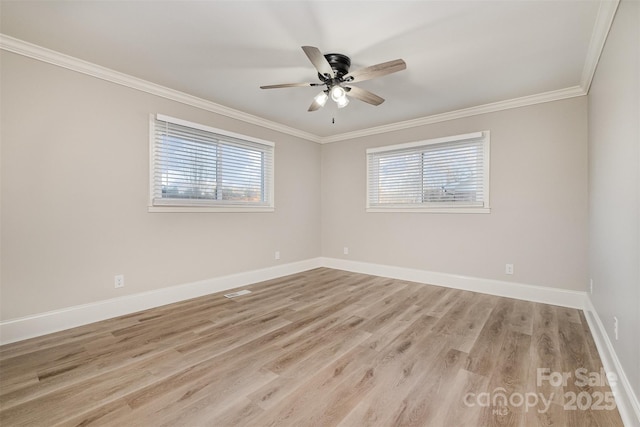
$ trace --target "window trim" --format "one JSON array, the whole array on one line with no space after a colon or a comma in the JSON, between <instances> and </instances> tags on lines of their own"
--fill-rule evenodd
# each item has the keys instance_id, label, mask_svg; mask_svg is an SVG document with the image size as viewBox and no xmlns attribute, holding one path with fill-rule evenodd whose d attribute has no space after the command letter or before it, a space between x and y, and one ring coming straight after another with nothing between
<instances>
[{"instance_id":1,"label":"window trim","mask_svg":"<svg viewBox=\"0 0 640 427\"><path fill-rule=\"evenodd\" d=\"M490 205L490 131L476 132L399 144L370 148L366 149L366 154L365 158L366 166L366 213L400 213L404 212L427 213L485 214L491 212ZM477 138L483 138L483 154L484 158L483 167L483 182L484 202L483 207L446 204L442 206L426 206L422 204L410 205L403 206L393 205L388 207L376 206L371 208L370 199L370 175L369 156L374 153L389 152L406 149L450 142L463 141Z\"/></svg>"},{"instance_id":2,"label":"window trim","mask_svg":"<svg viewBox=\"0 0 640 427\"><path fill-rule=\"evenodd\" d=\"M257 138L173 117L161 114L150 114L149 125L149 180L148 203L148 212L161 213L201 213L224 212L275 212L275 194L274 190L275 174L275 143ZM203 201L200 207L197 201L182 205L176 204L154 204L155 166L155 156L156 152L155 133L156 120L163 121L204 131L267 146L272 148L271 176L266 190L270 204L257 206L228 203L230 204L221 203L214 206Z\"/></svg>"}]
</instances>

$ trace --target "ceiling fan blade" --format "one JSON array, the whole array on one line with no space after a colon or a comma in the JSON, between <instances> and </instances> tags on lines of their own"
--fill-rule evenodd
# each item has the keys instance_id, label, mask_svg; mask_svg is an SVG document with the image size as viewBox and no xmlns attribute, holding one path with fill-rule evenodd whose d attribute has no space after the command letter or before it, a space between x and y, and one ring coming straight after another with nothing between
<instances>
[{"instance_id":1,"label":"ceiling fan blade","mask_svg":"<svg viewBox=\"0 0 640 427\"><path fill-rule=\"evenodd\" d=\"M379 105L385 101L384 99L373 93L361 88L353 86L344 86L347 90L347 95L365 102L375 106Z\"/></svg>"},{"instance_id":2,"label":"ceiling fan blade","mask_svg":"<svg viewBox=\"0 0 640 427\"><path fill-rule=\"evenodd\" d=\"M302 46L302 48L305 53L318 72L323 75L328 74L331 78L335 78L334 72L329 63L319 49L315 47L311 46Z\"/></svg>"},{"instance_id":3,"label":"ceiling fan blade","mask_svg":"<svg viewBox=\"0 0 640 427\"><path fill-rule=\"evenodd\" d=\"M348 73L343 78L344 81L350 83L363 81L382 76L400 71L406 69L406 64L401 58L396 60L390 61L374 65Z\"/></svg>"},{"instance_id":4,"label":"ceiling fan blade","mask_svg":"<svg viewBox=\"0 0 640 427\"><path fill-rule=\"evenodd\" d=\"M280 84L270 85L260 86L261 89L286 88L291 87L307 87L320 86L324 84L320 83L290 83L288 84Z\"/></svg>"}]
</instances>

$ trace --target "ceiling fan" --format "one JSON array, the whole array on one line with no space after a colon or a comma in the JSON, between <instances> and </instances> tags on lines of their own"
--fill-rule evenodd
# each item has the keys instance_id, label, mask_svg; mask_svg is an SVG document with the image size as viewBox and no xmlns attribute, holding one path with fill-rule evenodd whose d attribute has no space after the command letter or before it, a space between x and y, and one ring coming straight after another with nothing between
<instances>
[{"instance_id":1,"label":"ceiling fan","mask_svg":"<svg viewBox=\"0 0 640 427\"><path fill-rule=\"evenodd\" d=\"M349 85L393 73L406 69L406 64L402 59L398 59L374 65L355 71L349 72L351 61L349 57L343 54L333 53L323 55L318 48L311 46L302 46L303 50L316 69L321 83L294 83L260 86L261 89L285 88L290 87L305 87L326 86L315 98L307 111L315 111L324 106L329 98L335 101L339 109L345 107L349 102L347 96L355 98L375 106L380 105L384 99L365 89Z\"/></svg>"}]
</instances>

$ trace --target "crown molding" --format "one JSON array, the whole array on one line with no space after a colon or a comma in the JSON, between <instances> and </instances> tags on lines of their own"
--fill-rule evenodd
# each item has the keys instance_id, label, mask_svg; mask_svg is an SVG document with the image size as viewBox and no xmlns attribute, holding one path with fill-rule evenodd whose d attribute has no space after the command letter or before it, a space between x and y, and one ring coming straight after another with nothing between
<instances>
[{"instance_id":1,"label":"crown molding","mask_svg":"<svg viewBox=\"0 0 640 427\"><path fill-rule=\"evenodd\" d=\"M0 33L0 49L84 74L127 87L171 100L228 117L234 119L315 142L320 142L320 137L310 133L271 121L240 111L182 92L138 78L55 51L8 36Z\"/></svg>"},{"instance_id":2,"label":"crown molding","mask_svg":"<svg viewBox=\"0 0 640 427\"><path fill-rule=\"evenodd\" d=\"M0 33L0 49L8 51L128 87L228 117L321 144L336 142L412 128L472 116L586 95L589 90L597 65L619 4L619 0L602 0L600 5L588 49L580 85L542 93L462 109L345 133L323 137L237 110L110 69L5 35Z\"/></svg>"},{"instance_id":3,"label":"crown molding","mask_svg":"<svg viewBox=\"0 0 640 427\"><path fill-rule=\"evenodd\" d=\"M612 25L615 14L619 5L619 0L606 0L600 2L599 8L588 49L581 79L581 87L588 93L593 78L609 32Z\"/></svg>"},{"instance_id":4,"label":"crown molding","mask_svg":"<svg viewBox=\"0 0 640 427\"><path fill-rule=\"evenodd\" d=\"M461 118L531 105L587 95L593 78L617 9L621 0L601 0L593 29L581 78L580 85L562 89L473 107L390 124L377 127L320 138L320 143L330 143L395 131Z\"/></svg>"},{"instance_id":5,"label":"crown molding","mask_svg":"<svg viewBox=\"0 0 640 427\"><path fill-rule=\"evenodd\" d=\"M509 109L565 99L580 96L586 95L586 91L580 86L574 86L568 88L502 101L482 105L424 117L361 130L322 138L321 143L330 143L395 131L457 119Z\"/></svg>"}]
</instances>

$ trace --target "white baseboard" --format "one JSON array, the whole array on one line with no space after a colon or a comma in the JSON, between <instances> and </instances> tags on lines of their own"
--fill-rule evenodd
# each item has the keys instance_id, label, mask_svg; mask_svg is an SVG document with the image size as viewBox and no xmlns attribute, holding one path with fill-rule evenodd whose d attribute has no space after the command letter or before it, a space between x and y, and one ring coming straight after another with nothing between
<instances>
[{"instance_id":1,"label":"white baseboard","mask_svg":"<svg viewBox=\"0 0 640 427\"><path fill-rule=\"evenodd\" d=\"M372 275L441 286L524 300L580 309L585 309L586 292L575 291L503 281L466 276L422 270L332 258L321 258L322 265L325 267Z\"/></svg>"},{"instance_id":2,"label":"white baseboard","mask_svg":"<svg viewBox=\"0 0 640 427\"><path fill-rule=\"evenodd\" d=\"M640 405L633 391L600 319L586 292L568 290L421 270L333 258L319 257L306 260L190 283L68 308L0 322L0 344L6 344L99 321L201 296L305 271L320 267L324 267L447 287L512 298L580 309L584 311L606 371L615 373L620 381L611 389L615 392L617 406L626 426L640 426Z\"/></svg>"},{"instance_id":3,"label":"white baseboard","mask_svg":"<svg viewBox=\"0 0 640 427\"><path fill-rule=\"evenodd\" d=\"M320 257L307 260L209 279L111 299L88 304L80 305L0 322L0 344L6 344L95 322L201 296L305 271L322 266Z\"/></svg>"},{"instance_id":4,"label":"white baseboard","mask_svg":"<svg viewBox=\"0 0 640 427\"><path fill-rule=\"evenodd\" d=\"M584 311L606 372L614 372L619 380L612 388L616 401L617 406L625 426L632 427L640 427L640 404L622 367L604 327L587 293L532 285L427 271L332 258L321 258L321 264L325 267L378 276L448 287L506 297L580 309Z\"/></svg>"},{"instance_id":5,"label":"white baseboard","mask_svg":"<svg viewBox=\"0 0 640 427\"><path fill-rule=\"evenodd\" d=\"M616 374L618 381L610 386L614 394L617 406L625 426L634 427L640 426L640 402L635 394L620 362L610 339L599 316L592 303L591 299L587 295L586 302L585 315L604 367L605 371Z\"/></svg>"},{"instance_id":6,"label":"white baseboard","mask_svg":"<svg viewBox=\"0 0 640 427\"><path fill-rule=\"evenodd\" d=\"M369 263L331 258L320 257L292 263L189 283L97 302L67 308L0 322L0 344L6 344L67 329L180 301L280 277L319 267L324 267L436 285L477 292L581 309L585 308L586 293L573 291L508 282Z\"/></svg>"}]
</instances>

